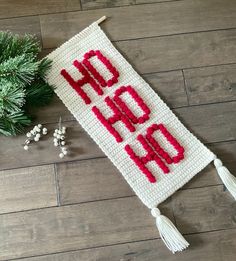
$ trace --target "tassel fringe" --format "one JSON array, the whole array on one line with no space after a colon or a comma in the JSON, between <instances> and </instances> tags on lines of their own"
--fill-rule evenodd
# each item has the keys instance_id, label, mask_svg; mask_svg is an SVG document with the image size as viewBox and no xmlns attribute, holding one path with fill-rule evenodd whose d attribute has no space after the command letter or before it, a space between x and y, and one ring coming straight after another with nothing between
<instances>
[{"instance_id":1,"label":"tassel fringe","mask_svg":"<svg viewBox=\"0 0 236 261\"><path fill-rule=\"evenodd\" d=\"M223 165L221 160L217 158L214 160L214 164L219 175L223 183L227 189L231 194L234 198L236 201L236 177L230 173L230 171L224 166Z\"/></svg>"},{"instance_id":2,"label":"tassel fringe","mask_svg":"<svg viewBox=\"0 0 236 261\"><path fill-rule=\"evenodd\" d=\"M173 253L180 251L182 251L187 248L190 245L180 233L171 221L165 216L161 215L160 210L157 208L153 208L151 211L152 215L156 218L156 224L161 238L169 250Z\"/></svg>"}]
</instances>

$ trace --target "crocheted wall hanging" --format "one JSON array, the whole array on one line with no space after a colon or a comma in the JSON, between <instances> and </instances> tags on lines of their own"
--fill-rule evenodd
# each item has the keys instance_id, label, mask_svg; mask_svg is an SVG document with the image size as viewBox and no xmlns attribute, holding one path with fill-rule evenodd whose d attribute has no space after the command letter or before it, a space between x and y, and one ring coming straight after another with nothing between
<instances>
[{"instance_id":1,"label":"crocheted wall hanging","mask_svg":"<svg viewBox=\"0 0 236 261\"><path fill-rule=\"evenodd\" d=\"M55 92L81 125L118 169L137 195L146 206L151 209L151 213L156 219L156 223L160 236L168 248L173 252L184 250L189 244L169 219L161 214L157 206L180 188L204 168L213 161L222 180L229 192L236 198L236 178L223 166L221 161L188 130L178 119L163 101L132 67L118 51L100 28L99 23L106 18L102 17L47 56L53 61L51 70L48 76L49 83L55 86Z\"/></svg>"}]
</instances>

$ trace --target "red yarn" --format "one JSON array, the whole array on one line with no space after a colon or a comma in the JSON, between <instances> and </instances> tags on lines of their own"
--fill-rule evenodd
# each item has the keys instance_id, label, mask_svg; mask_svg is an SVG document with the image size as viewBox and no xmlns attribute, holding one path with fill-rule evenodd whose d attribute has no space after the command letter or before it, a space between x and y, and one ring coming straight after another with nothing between
<instances>
[{"instance_id":1,"label":"red yarn","mask_svg":"<svg viewBox=\"0 0 236 261\"><path fill-rule=\"evenodd\" d=\"M154 124L148 128L147 131L146 137L149 142L158 154L169 164L173 163L177 163L184 158L184 149L178 142L170 133L163 124ZM174 147L177 152L177 155L173 157L172 157L163 149L152 135L155 131L158 131L159 129L161 133L162 133L169 143Z\"/></svg>"},{"instance_id":2,"label":"red yarn","mask_svg":"<svg viewBox=\"0 0 236 261\"><path fill-rule=\"evenodd\" d=\"M118 89L115 92L114 98L113 98L116 103L121 109L129 118L134 124L140 123L141 124L148 120L149 118L150 111L149 107L145 104L143 100L134 89L133 87L129 85L130 86L122 86ZM143 110L144 114L142 116L138 117L134 114L122 99L120 96L127 91L134 100L135 100L139 107Z\"/></svg>"},{"instance_id":3,"label":"red yarn","mask_svg":"<svg viewBox=\"0 0 236 261\"><path fill-rule=\"evenodd\" d=\"M84 64L93 76L100 84L103 87L109 86L110 87L114 84L118 82L119 73L116 69L106 57L98 50L94 51L95 50L91 50L84 55L84 59L82 63ZM103 78L103 77L90 62L89 59L94 56L98 56L97 57L106 67L113 76L112 78L107 81Z\"/></svg>"},{"instance_id":4,"label":"red yarn","mask_svg":"<svg viewBox=\"0 0 236 261\"><path fill-rule=\"evenodd\" d=\"M106 128L115 138L117 142L121 142L124 140L123 139L119 133L112 125L117 122L120 121L122 121L130 132L134 132L135 131L135 127L132 124L127 116L123 114L114 102L108 95L104 100L106 103L114 113L113 116L112 116L107 119L105 118L99 109L95 106L92 109L92 110L97 117L98 119Z\"/></svg>"},{"instance_id":5,"label":"red yarn","mask_svg":"<svg viewBox=\"0 0 236 261\"><path fill-rule=\"evenodd\" d=\"M146 135L138 134L137 140L141 143L142 147L146 150L147 154L145 156L139 157L133 150L129 144L126 145L125 148L126 151L130 157L144 174L145 174L149 181L152 183L156 182L156 179L150 170L145 166L148 162L153 161L158 165L165 174L171 172L162 159L163 158L165 162L169 164L173 163L177 163L184 158L184 149L178 142L170 133L163 124L152 124L147 130ZM156 130L160 130L170 144L175 148L177 152L176 156L172 157L163 149L152 135Z\"/></svg>"},{"instance_id":6,"label":"red yarn","mask_svg":"<svg viewBox=\"0 0 236 261\"><path fill-rule=\"evenodd\" d=\"M68 72L64 69L61 70L61 74L78 94L84 100L85 104L89 104L91 103L91 99L90 98L87 94L82 88L85 84L90 84L92 88L96 91L98 95L103 95L103 92L99 85L96 82L90 75L86 69L84 67L79 61L75 60L73 63L73 64L79 71L83 76L83 78L77 81L74 80Z\"/></svg>"},{"instance_id":7,"label":"red yarn","mask_svg":"<svg viewBox=\"0 0 236 261\"><path fill-rule=\"evenodd\" d=\"M169 173L169 169L149 144L143 135L139 134L141 135L138 135L137 140L141 143L143 147L147 152L147 153L145 156L139 157L133 150L130 145L127 144L125 147L126 152L127 152L130 157L135 163L138 167L145 175L151 183L155 183L156 182L156 178L155 177L149 169L145 166L148 162L153 161L157 162L156 163L162 170L165 174Z\"/></svg>"},{"instance_id":8,"label":"red yarn","mask_svg":"<svg viewBox=\"0 0 236 261\"><path fill-rule=\"evenodd\" d=\"M135 153L129 144L125 145L125 150L138 167L146 176L151 183L156 182L156 178L146 166L147 162L154 161L165 174L171 172L166 164L177 163L184 158L184 149L174 137L170 133L163 124L152 124L146 131L146 135L139 134L137 139L140 143L147 153L145 156L140 157ZM106 119L99 109L95 105L91 109L98 119L115 138L118 143L123 141L123 139L117 130L112 125L120 121L123 122L126 127L130 132L134 132L135 128L133 124L141 124L147 121L151 112L149 108L132 86L128 85L129 86L122 86L116 90L113 98L107 96L104 100L109 108L113 111L113 115ZM86 84L90 84L90 85L98 95L103 95L103 91L100 87L109 87L118 82L119 73L107 58L98 50L91 50L84 55L84 59L82 63L76 60L72 63L79 71L83 75L82 79L75 81L68 72L64 69L61 70L61 74L78 94L84 100L85 104L91 104L91 99L82 88ZM172 157L168 152L164 150L153 136L153 133L159 130L166 139L174 148L177 152L177 155ZM103 77L90 62L89 58L96 56L106 67L113 76L112 78L106 81ZM137 104L143 112L142 116L137 117L122 98L121 95L127 92Z\"/></svg>"}]
</instances>

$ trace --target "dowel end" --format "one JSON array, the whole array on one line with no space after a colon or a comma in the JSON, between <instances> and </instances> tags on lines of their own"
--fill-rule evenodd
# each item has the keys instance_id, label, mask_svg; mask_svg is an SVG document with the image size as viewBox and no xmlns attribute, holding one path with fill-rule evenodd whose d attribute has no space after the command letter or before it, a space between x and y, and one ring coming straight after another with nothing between
<instances>
[{"instance_id":1,"label":"dowel end","mask_svg":"<svg viewBox=\"0 0 236 261\"><path fill-rule=\"evenodd\" d=\"M103 16L95 22L99 23L98 24L102 23L105 19L106 20L107 17L105 16Z\"/></svg>"}]
</instances>

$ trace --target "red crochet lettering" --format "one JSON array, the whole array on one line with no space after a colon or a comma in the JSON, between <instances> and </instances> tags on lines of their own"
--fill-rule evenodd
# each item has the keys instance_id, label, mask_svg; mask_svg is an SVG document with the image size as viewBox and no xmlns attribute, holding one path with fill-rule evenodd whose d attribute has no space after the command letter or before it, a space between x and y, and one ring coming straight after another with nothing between
<instances>
[{"instance_id":1,"label":"red crochet lettering","mask_svg":"<svg viewBox=\"0 0 236 261\"><path fill-rule=\"evenodd\" d=\"M158 154L169 164L173 163L177 163L183 159L184 157L184 149L178 142L170 133L165 127L163 124L154 124L148 128L147 131L146 137L149 142ZM163 149L152 135L155 131L159 131L158 130L162 133L168 142L174 147L177 152L177 155L173 157L172 157Z\"/></svg>"},{"instance_id":2,"label":"red crochet lettering","mask_svg":"<svg viewBox=\"0 0 236 261\"><path fill-rule=\"evenodd\" d=\"M82 62L94 77L100 84L102 87L106 87L106 86L110 87L114 84L118 82L119 73L116 69L106 57L98 50L94 51L95 50L90 50L90 51L85 54L84 53L84 58L83 62ZM107 81L103 78L103 77L90 62L89 59L94 56L98 56L97 57L106 67L113 76L112 78Z\"/></svg>"},{"instance_id":3,"label":"red crochet lettering","mask_svg":"<svg viewBox=\"0 0 236 261\"><path fill-rule=\"evenodd\" d=\"M130 121L128 117L121 112L117 106L109 96L105 98L105 100L106 104L111 108L114 113L113 116L112 116L107 119L105 118L99 109L95 106L92 109L92 110L97 117L98 119L106 128L115 138L117 142L121 142L124 140L123 139L119 133L112 125L117 122L120 121L122 121L130 132L134 132L135 130L135 128Z\"/></svg>"},{"instance_id":4,"label":"red crochet lettering","mask_svg":"<svg viewBox=\"0 0 236 261\"><path fill-rule=\"evenodd\" d=\"M84 101L86 105L91 103L91 100L84 90L81 88L86 84L90 84L93 89L95 90L98 95L103 95L103 92L99 85L96 82L90 75L86 69L84 67L79 61L75 60L73 63L73 64L79 71L83 76L83 78L77 81L74 80L68 72L64 69L61 70L61 74Z\"/></svg>"},{"instance_id":5,"label":"red crochet lettering","mask_svg":"<svg viewBox=\"0 0 236 261\"><path fill-rule=\"evenodd\" d=\"M125 147L126 152L135 163L138 167L145 175L151 183L155 183L156 182L156 178L155 177L149 169L145 166L148 162L153 161L155 161L157 165L161 168L164 173L169 173L169 169L157 154L149 144L143 135L139 134L141 135L138 135L137 140L141 143L143 147L146 151L147 153L146 155L141 157L137 155L131 147L131 146L127 144Z\"/></svg>"},{"instance_id":6,"label":"red crochet lettering","mask_svg":"<svg viewBox=\"0 0 236 261\"><path fill-rule=\"evenodd\" d=\"M149 118L150 111L149 107L145 104L143 100L134 89L132 86L123 86L118 89L115 92L114 98L113 98L116 103L121 109L129 118L134 124L140 123L141 124L148 120ZM122 99L120 96L126 92L128 92L132 98L133 98L144 113L142 116L138 117L133 113Z\"/></svg>"}]
</instances>

